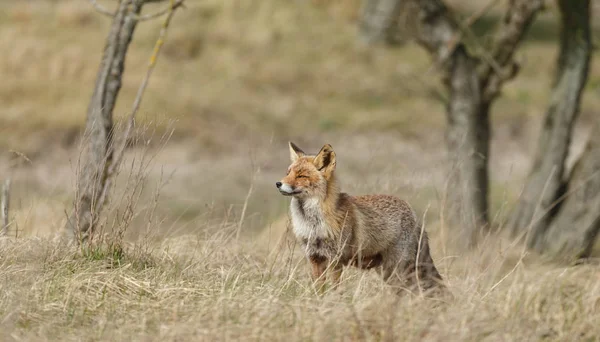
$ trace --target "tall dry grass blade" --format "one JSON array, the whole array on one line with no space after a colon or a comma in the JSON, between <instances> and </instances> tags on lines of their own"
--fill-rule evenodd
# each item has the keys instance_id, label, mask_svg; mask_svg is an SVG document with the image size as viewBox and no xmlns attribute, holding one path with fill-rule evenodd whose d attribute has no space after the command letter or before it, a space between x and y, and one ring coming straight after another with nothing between
<instances>
[{"instance_id":1,"label":"tall dry grass blade","mask_svg":"<svg viewBox=\"0 0 600 342\"><path fill-rule=\"evenodd\" d=\"M8 178L4 181L1 192L0 205L0 212L2 225L0 228L0 236L4 236L7 234L10 221L9 218L10 198L10 194L11 180L12 179Z\"/></svg>"},{"instance_id":2,"label":"tall dry grass blade","mask_svg":"<svg viewBox=\"0 0 600 342\"><path fill-rule=\"evenodd\" d=\"M240 236L247 209L249 201L251 197L255 182L257 174L260 172L260 167L253 172L253 173L250 185L246 196L244 202L241 213L240 218L238 222L236 233L236 240L239 241Z\"/></svg>"},{"instance_id":3,"label":"tall dry grass blade","mask_svg":"<svg viewBox=\"0 0 600 342\"><path fill-rule=\"evenodd\" d=\"M424 234L425 220L426 215L429 209L429 205L428 205L424 212L422 219L420 232L418 244L417 249L416 261L415 266L415 273L417 281L417 284L420 296L423 297L423 290L420 282L419 269L420 265L419 264L421 249L423 234Z\"/></svg>"}]
</instances>

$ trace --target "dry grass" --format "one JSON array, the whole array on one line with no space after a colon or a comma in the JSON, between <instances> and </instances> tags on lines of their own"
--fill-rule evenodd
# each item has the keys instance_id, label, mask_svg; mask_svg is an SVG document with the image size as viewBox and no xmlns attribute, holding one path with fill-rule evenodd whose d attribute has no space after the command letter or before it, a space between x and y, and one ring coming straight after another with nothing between
<instances>
[{"instance_id":1,"label":"dry grass","mask_svg":"<svg viewBox=\"0 0 600 342\"><path fill-rule=\"evenodd\" d=\"M474 252L455 250L452 229L441 225L438 215L444 191L443 107L430 93L439 87L437 77L425 73L431 65L422 49L410 44L398 49L365 51L355 46L354 20L358 1L188 0L188 9L177 14L141 110L144 136L157 136L174 126L176 136L162 149L142 144L128 151L96 244L82 251L53 238L62 227L75 183L77 152L73 142L82 125L109 22L80 1L6 1L0 3L0 66L0 147L26 154L0 154L0 177L10 174L13 181L11 238L0 240L0 340L384 340L481 340L490 341L553 340L600 340L600 284L597 264L568 267L547 263L500 236L490 236ZM433 256L455 297L445 303L409 296L395 298L373 273L345 272L341 291L318 297L309 287L307 270L299 254L287 251L272 261L264 247L269 235L256 235L272 221L277 227L288 202L277 194L272 184L283 175L288 162L286 140L315 152L325 141L333 144L339 159L338 170L343 189L353 194L380 192L398 195L409 200L426 220L431 239ZM490 164L494 223L501 226L527 172L539 122L545 108L555 49L553 12L544 14L518 56L523 59L522 74L507 86L492 115L495 126ZM156 36L158 22L140 25L127 62L127 73L116 113L127 114ZM600 74L595 57L570 160L577 155L588 132L585 122L598 113ZM477 1L448 1L465 13L482 4ZM498 17L496 9L477 26L482 33ZM242 230L240 241L234 238Z\"/></svg>"},{"instance_id":2,"label":"dry grass","mask_svg":"<svg viewBox=\"0 0 600 342\"><path fill-rule=\"evenodd\" d=\"M90 245L80 248L67 245L57 234L41 234L29 231L26 237L0 239L0 337L4 340L65 340L69 341L142 340L172 341L187 340L391 340L414 341L481 340L491 341L522 340L597 340L600 336L600 284L597 264L568 267L548 263L534 255L528 255L518 244L499 235L489 235L476 250L467 252L456 249L451 227L443 227L437 213L438 204L424 190L444 174L417 175L400 177L395 170L408 156L420 154L401 145L387 145L388 139L359 144L362 149L338 148L346 166L339 172L356 183L347 187L359 192L413 193L404 196L419 207L431 205L431 214L425 219L432 246L432 255L454 297L426 299L415 295L395 296L374 273L348 269L344 273L340 290L320 296L311 289L306 264L298 249L288 244L280 253L271 253L264 235L254 240L247 231L238 240L239 230L253 225L249 221L241 225L239 211L201 215L181 224L160 212L170 201L161 200L165 194L190 185L184 177L180 185L171 184L163 159L169 151L156 152L151 148L130 150L111 202ZM42 219L52 217L53 210L43 211L39 203L30 206L41 220L31 226L49 224ZM410 167L417 171L435 162L419 158ZM256 190L268 191L262 183L273 177L268 172L257 179ZM384 160L381 153L398 155L399 165ZM275 151L277 163L286 164L286 159ZM279 195L271 194L272 200L285 204ZM390 146L387 151L380 151L379 144ZM190 173L202 169L192 164ZM257 153L256 160L266 160Z\"/></svg>"},{"instance_id":3,"label":"dry grass","mask_svg":"<svg viewBox=\"0 0 600 342\"><path fill-rule=\"evenodd\" d=\"M434 256L454 297L441 302L412 296L394 297L374 274L350 270L345 272L341 289L320 297L311 290L303 258L286 253L274 262L250 244L237 242L227 237L234 235L235 225L231 225L150 245L143 241L129 247L122 253L100 248L89 251L80 251L48 239L33 238L4 242L0 251L0 326L3 340L145 340L169 341L184 340L358 340L445 341L449 340L504 341L541 340L597 340L600 335L600 284L597 265L568 268L546 266L528 258L521 262L519 250L502 247L496 238L476 252L442 256L439 242L434 237Z\"/></svg>"}]
</instances>

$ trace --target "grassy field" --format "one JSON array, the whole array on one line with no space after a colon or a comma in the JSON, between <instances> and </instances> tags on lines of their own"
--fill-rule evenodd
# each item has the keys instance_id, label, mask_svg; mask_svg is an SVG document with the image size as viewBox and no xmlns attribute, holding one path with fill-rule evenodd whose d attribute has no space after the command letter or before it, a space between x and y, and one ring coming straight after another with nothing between
<instances>
[{"instance_id":1,"label":"grassy field","mask_svg":"<svg viewBox=\"0 0 600 342\"><path fill-rule=\"evenodd\" d=\"M186 235L156 243L141 240L124 254L104 249L80 251L44 238L31 238L3 242L0 252L1 305L0 334L5 341L35 340L88 341L110 340L157 341L205 340L291 341L356 340L379 341L538 341L596 341L600 335L600 280L597 265L566 267L545 264L494 237L474 252L443 255L444 247L435 242L434 257L454 297L441 300L427 299L410 295L396 297L373 273L345 271L339 291L318 296L311 289L304 260L299 255L286 252L271 260L251 243L235 241L235 226L225 225L192 235Z\"/></svg>"},{"instance_id":2,"label":"grassy field","mask_svg":"<svg viewBox=\"0 0 600 342\"><path fill-rule=\"evenodd\" d=\"M0 177L12 177L10 237L0 240L0 339L5 340L362 340L448 341L600 340L600 274L597 263L568 267L543 260L500 234L492 234L474 251L458 250L452 227L446 227L439 215L445 196L444 145L444 105L438 98L443 92L427 54L413 42L394 48L367 49L356 43L357 0L274 1L188 0L187 7L176 15L140 111L139 143L128 152L112 200L103 218L101 232L106 241L86 251L63 244L59 238L73 196L78 159L78 141L110 22L83 0L5 0L0 3ZM273 187L288 167L288 139L313 153L328 142L336 149L341 188L353 194L388 193L406 198L424 218L432 241L432 255L454 297L441 302L413 296L395 298L373 273L345 271L341 290L320 297L311 291L306 267L297 250L286 250L275 258L268 253L282 229L282 216L289 203ZM493 226L501 228L528 173L540 123L547 105L556 54L557 18L552 3L536 22L517 56L523 65L519 77L507 84L491 115L494 128L490 165ZM138 27L126 64L126 75L115 113L121 119L128 113L158 32L160 22L144 22ZM577 157L589 133L589 123L600 114L600 68L595 54L568 163ZM484 43L506 4L501 2L472 27ZM464 17L486 4L473 0L446 1ZM115 2L107 0L99 2L110 8ZM595 23L595 35L600 34L600 23ZM148 5L147 14L159 9Z\"/></svg>"}]
</instances>

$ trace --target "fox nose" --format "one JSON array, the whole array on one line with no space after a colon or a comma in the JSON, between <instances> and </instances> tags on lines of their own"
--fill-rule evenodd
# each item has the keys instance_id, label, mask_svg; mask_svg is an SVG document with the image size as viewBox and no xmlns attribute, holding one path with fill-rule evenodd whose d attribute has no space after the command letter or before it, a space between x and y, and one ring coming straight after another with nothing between
<instances>
[{"instance_id":1,"label":"fox nose","mask_svg":"<svg viewBox=\"0 0 600 342\"><path fill-rule=\"evenodd\" d=\"M276 182L276 187L279 188L282 186L282 182Z\"/></svg>"}]
</instances>

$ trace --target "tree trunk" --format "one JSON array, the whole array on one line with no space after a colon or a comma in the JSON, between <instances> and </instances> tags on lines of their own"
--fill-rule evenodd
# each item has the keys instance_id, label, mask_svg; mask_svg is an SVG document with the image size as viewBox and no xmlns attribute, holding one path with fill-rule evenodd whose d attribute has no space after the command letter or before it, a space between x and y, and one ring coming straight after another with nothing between
<instances>
[{"instance_id":1,"label":"tree trunk","mask_svg":"<svg viewBox=\"0 0 600 342\"><path fill-rule=\"evenodd\" d=\"M589 257L600 229L600 124L597 124L593 132L584 152L575 165L569 179L567 195L560 209L544 237L542 246L544 251L551 255L571 261L577 259Z\"/></svg>"},{"instance_id":2,"label":"tree trunk","mask_svg":"<svg viewBox=\"0 0 600 342\"><path fill-rule=\"evenodd\" d=\"M495 37L492 53L485 61L469 53L461 40L462 32L444 3L439 0L420 0L411 2L419 12L414 15L418 20L417 39L432 55L436 63L442 66L446 87L450 94L447 106L447 125L446 136L449 158L452 163L445 214L452 225L460 226L463 236L462 240L470 247L475 243L480 232L488 226L488 166L490 133L489 112L494 99L498 96L502 83L515 76L518 69L512 59L513 55L537 13L542 7L543 0L512 0L506 15ZM492 68L489 58L494 61Z\"/></svg>"},{"instance_id":3,"label":"tree trunk","mask_svg":"<svg viewBox=\"0 0 600 342\"><path fill-rule=\"evenodd\" d=\"M81 167L78 174L77 191L73 209L67 221L67 230L79 241L87 239L97 221L99 202L106 180L108 168L113 158L113 143L112 139L113 129L112 113L121 87L126 54L137 23L135 16L139 15L144 2L143 0L121 0L113 20L111 28L105 44L104 52L98 73L94 91L87 112L87 117L85 131L85 149Z\"/></svg>"},{"instance_id":4,"label":"tree trunk","mask_svg":"<svg viewBox=\"0 0 600 342\"><path fill-rule=\"evenodd\" d=\"M570 260L589 257L600 228L600 135L600 123L597 122L584 152L575 165L565 186L564 200L559 207L535 230L531 243L536 249L558 258ZM589 0L570 1L566 0L558 0L562 17L561 50L558 62L557 81L551 104L556 116L553 123L560 125L562 118L575 118L578 112L583 89L587 81L592 48L590 15L591 5ZM562 148L565 152L562 162L563 166L572 130L570 129L563 138L566 146ZM557 197L553 200L557 202L563 199Z\"/></svg>"},{"instance_id":5,"label":"tree trunk","mask_svg":"<svg viewBox=\"0 0 600 342\"><path fill-rule=\"evenodd\" d=\"M513 213L509 226L514 234L526 231L528 246L539 251L543 250L544 236L559 208L557 202L565 189L565 162L570 144L573 125L578 115L581 94L587 79L591 50L590 19L589 20L590 0L558 0L561 16L561 41L555 81L549 106L541 132L532 169L528 177L524 191L516 206L517 210Z\"/></svg>"},{"instance_id":6,"label":"tree trunk","mask_svg":"<svg viewBox=\"0 0 600 342\"><path fill-rule=\"evenodd\" d=\"M401 41L398 37L398 21L404 0L363 0L362 5L360 19L358 29L358 36L361 41L368 44L383 42L390 44L397 44Z\"/></svg>"},{"instance_id":7,"label":"tree trunk","mask_svg":"<svg viewBox=\"0 0 600 342\"><path fill-rule=\"evenodd\" d=\"M462 225L462 240L469 246L474 245L478 239L478 234L484 230L488 224L488 166L490 131L489 118L489 103L482 102L481 95L480 80L476 71L477 61L467 55L462 46L456 49L453 65L450 72L450 100L447 111L447 122L446 137L449 159L452 164L450 178L448 182L447 205L445 215L451 222Z\"/></svg>"}]
</instances>

